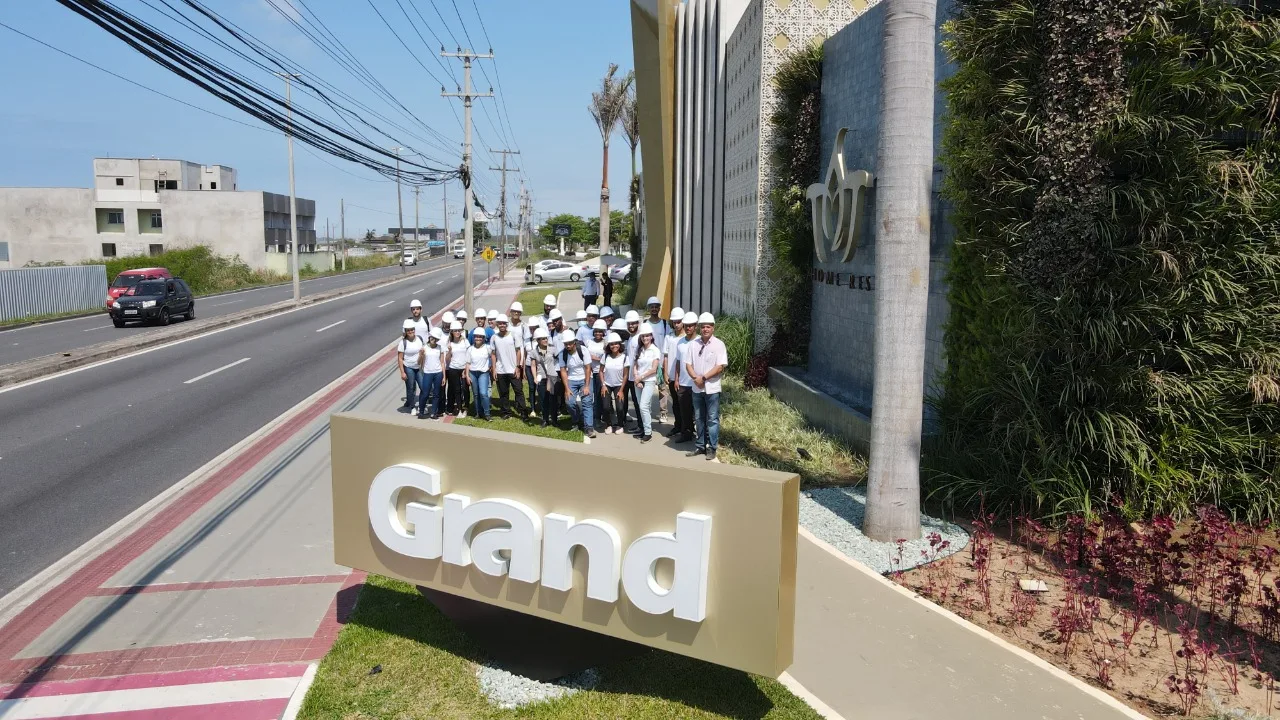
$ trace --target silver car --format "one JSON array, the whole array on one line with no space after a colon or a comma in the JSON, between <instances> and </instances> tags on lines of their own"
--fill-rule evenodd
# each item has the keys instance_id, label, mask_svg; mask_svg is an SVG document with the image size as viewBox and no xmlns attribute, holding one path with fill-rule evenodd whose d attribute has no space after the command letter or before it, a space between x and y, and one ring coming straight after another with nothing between
<instances>
[{"instance_id":1,"label":"silver car","mask_svg":"<svg viewBox=\"0 0 1280 720\"><path fill-rule=\"evenodd\" d=\"M535 284L552 281L566 281L576 282L580 280L585 273L585 269L578 265L557 261L539 263L539 267L532 265L526 266L525 282Z\"/></svg>"}]
</instances>

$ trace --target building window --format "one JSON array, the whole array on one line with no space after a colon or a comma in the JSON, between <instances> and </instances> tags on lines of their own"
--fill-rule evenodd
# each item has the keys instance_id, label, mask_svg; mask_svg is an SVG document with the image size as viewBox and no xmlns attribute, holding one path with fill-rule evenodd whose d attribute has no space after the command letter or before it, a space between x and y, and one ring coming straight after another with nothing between
<instances>
[{"instance_id":1,"label":"building window","mask_svg":"<svg viewBox=\"0 0 1280 720\"><path fill-rule=\"evenodd\" d=\"M124 225L124 215L123 210L109 210L107 213L107 223L110 225Z\"/></svg>"},{"instance_id":2,"label":"building window","mask_svg":"<svg viewBox=\"0 0 1280 720\"><path fill-rule=\"evenodd\" d=\"M8 262L10 258L9 255L9 244L6 240L6 242L0 242L0 262Z\"/></svg>"},{"instance_id":3,"label":"building window","mask_svg":"<svg viewBox=\"0 0 1280 720\"><path fill-rule=\"evenodd\" d=\"M164 253L163 244L149 244L149 252L150 256L158 256Z\"/></svg>"},{"instance_id":4,"label":"building window","mask_svg":"<svg viewBox=\"0 0 1280 720\"><path fill-rule=\"evenodd\" d=\"M150 216L150 227L153 229L162 229L163 225L161 212L157 210L158 211L151 211Z\"/></svg>"},{"instance_id":5,"label":"building window","mask_svg":"<svg viewBox=\"0 0 1280 720\"><path fill-rule=\"evenodd\" d=\"M215 182L211 182L210 185L211 190L217 190L217 183Z\"/></svg>"},{"instance_id":6,"label":"building window","mask_svg":"<svg viewBox=\"0 0 1280 720\"><path fill-rule=\"evenodd\" d=\"M116 178L115 181L116 186L123 186L124 184L124 179L122 178Z\"/></svg>"},{"instance_id":7,"label":"building window","mask_svg":"<svg viewBox=\"0 0 1280 720\"><path fill-rule=\"evenodd\" d=\"M102 251L102 255L104 258L117 257L116 243L102 243L101 247Z\"/></svg>"}]
</instances>

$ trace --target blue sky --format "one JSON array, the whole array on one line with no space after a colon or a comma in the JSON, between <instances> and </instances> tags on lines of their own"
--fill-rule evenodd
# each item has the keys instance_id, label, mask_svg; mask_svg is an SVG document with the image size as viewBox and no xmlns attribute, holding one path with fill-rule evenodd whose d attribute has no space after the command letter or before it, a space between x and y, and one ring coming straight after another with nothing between
<instances>
[{"instance_id":1,"label":"blue sky","mask_svg":"<svg viewBox=\"0 0 1280 720\"><path fill-rule=\"evenodd\" d=\"M501 83L512 130L504 135L497 99L479 99L474 110L477 185L489 208L497 208L498 174L484 169L501 163L488 149L511 143L523 151L510 162L522 169L535 199L535 211L597 214L601 138L586 107L610 61L629 69L632 63L629 2L621 0L413 0L399 0L416 22L414 6L453 50L453 36L466 45L454 1L476 46L486 46L485 30L498 57L487 68L495 84ZM0 186L90 186L93 156L178 158L237 168L240 188L288 192L286 145L282 134L232 123L147 92L0 28L0 158ZM296 0L312 10L359 60L413 113L448 139L433 147L406 135L407 144L434 155L456 167L461 151L461 101L440 98L440 86L391 34L369 5L375 5L429 70L442 80L445 71L410 27L395 0ZM144 58L113 37L52 0L0 3L0 21L65 51L192 104L256 124L260 124ZM347 200L347 235L395 226L395 184L364 168L350 164L298 145L295 154L297 195L317 200L317 227L322 233L326 216L337 226L340 197ZM205 4L345 92L409 125L403 114L396 115L287 22L266 0L204 0ZM203 50L211 49L139 0L114 0L119 7ZM630 154L620 134L612 144L610 182L616 208L625 204ZM421 224L442 223L442 190L434 186L421 189ZM449 186L450 228L459 228L462 188L456 181ZM508 172L508 205L515 212L519 176ZM405 226L413 226L413 193L404 192ZM475 69L472 82L484 90L490 81ZM461 62L444 60L460 84ZM274 81L256 71L253 78L267 85ZM317 103L295 91L295 102Z\"/></svg>"}]
</instances>

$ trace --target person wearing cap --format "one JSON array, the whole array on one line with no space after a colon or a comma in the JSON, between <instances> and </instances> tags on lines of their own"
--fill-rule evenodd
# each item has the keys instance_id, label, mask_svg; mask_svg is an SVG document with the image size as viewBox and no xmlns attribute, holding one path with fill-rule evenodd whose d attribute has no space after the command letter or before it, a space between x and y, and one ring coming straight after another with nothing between
<instances>
[{"instance_id":1,"label":"person wearing cap","mask_svg":"<svg viewBox=\"0 0 1280 720\"><path fill-rule=\"evenodd\" d=\"M682 431L678 442L688 442L694 439L693 379L685 369L690 361L689 351L697 334L697 314L689 312L684 315L682 326L685 334L677 341L675 371L677 388L676 403L680 426Z\"/></svg>"},{"instance_id":2,"label":"person wearing cap","mask_svg":"<svg viewBox=\"0 0 1280 720\"><path fill-rule=\"evenodd\" d=\"M495 318L497 329L489 341L494 353L499 412L503 418L511 416L510 394L514 393L517 417L523 418L526 414L524 392L519 377L520 369L523 363L523 346L515 334L510 331L508 317L502 313Z\"/></svg>"},{"instance_id":3,"label":"person wearing cap","mask_svg":"<svg viewBox=\"0 0 1280 720\"><path fill-rule=\"evenodd\" d=\"M447 414L465 417L469 400L468 384L464 379L470 344L464 339L462 322L456 320L451 324L446 353L446 374Z\"/></svg>"},{"instance_id":4,"label":"person wearing cap","mask_svg":"<svg viewBox=\"0 0 1280 720\"><path fill-rule=\"evenodd\" d=\"M607 336L605 346L605 355L602 360L600 376L603 389L603 409L604 433L609 434L621 434L623 430L624 417L622 413L623 408L624 388L628 373L628 363L624 351L624 344L617 332L610 332Z\"/></svg>"},{"instance_id":5,"label":"person wearing cap","mask_svg":"<svg viewBox=\"0 0 1280 720\"><path fill-rule=\"evenodd\" d=\"M591 356L592 366L590 374L594 407L594 418L597 426L597 430L601 429L604 417L604 407L602 394L604 385L601 374L601 366L605 353L605 340L608 333L607 326L603 320L596 319L593 324L591 330L591 337L584 346Z\"/></svg>"},{"instance_id":6,"label":"person wearing cap","mask_svg":"<svg viewBox=\"0 0 1280 720\"><path fill-rule=\"evenodd\" d=\"M554 396L555 380L559 374L559 363L555 353L549 344L549 335L546 327L540 326L533 331L534 346L530 356L530 368L532 381L537 391L538 405L542 420L542 427L553 426L557 417L555 409L556 405Z\"/></svg>"},{"instance_id":7,"label":"person wearing cap","mask_svg":"<svg viewBox=\"0 0 1280 720\"><path fill-rule=\"evenodd\" d=\"M418 419L439 419L444 407L443 389L445 348L441 343L445 334L438 328L433 328L429 332L423 354L421 390L418 407ZM430 401L430 413L426 410Z\"/></svg>"},{"instance_id":8,"label":"person wearing cap","mask_svg":"<svg viewBox=\"0 0 1280 720\"><path fill-rule=\"evenodd\" d=\"M397 345L397 363L401 378L405 385L406 397L403 405L398 410L405 413L411 412L415 404L421 380L421 370L424 344L416 333L416 322L412 319L405 319L402 324L402 336Z\"/></svg>"},{"instance_id":9,"label":"person wearing cap","mask_svg":"<svg viewBox=\"0 0 1280 720\"><path fill-rule=\"evenodd\" d=\"M631 361L635 373L633 384L639 395L638 412L640 419L640 441L649 442L652 438L652 405L661 365L662 354L654 342L653 326L646 322L639 325L637 352Z\"/></svg>"},{"instance_id":10,"label":"person wearing cap","mask_svg":"<svg viewBox=\"0 0 1280 720\"><path fill-rule=\"evenodd\" d=\"M590 355L579 344L575 334L567 330L562 333L563 350L559 354L560 375L564 391L563 397L574 425L578 427L589 437L595 437L592 389L588 377L592 364Z\"/></svg>"},{"instance_id":11,"label":"person wearing cap","mask_svg":"<svg viewBox=\"0 0 1280 720\"><path fill-rule=\"evenodd\" d=\"M668 408L673 421L673 428L667 433L667 437L676 437L683 434L682 418L678 405L678 347L683 338L683 319L685 314L683 309L676 307L670 315L671 330L667 335L662 348L663 354L663 369L661 381L665 386L665 394L660 402L661 422L666 422Z\"/></svg>"},{"instance_id":12,"label":"person wearing cap","mask_svg":"<svg viewBox=\"0 0 1280 720\"><path fill-rule=\"evenodd\" d=\"M415 324L415 334L419 340L425 343L429 334L429 327L426 320L423 316L423 311L421 302L417 299L413 299L410 304L411 318Z\"/></svg>"},{"instance_id":13,"label":"person wearing cap","mask_svg":"<svg viewBox=\"0 0 1280 720\"><path fill-rule=\"evenodd\" d=\"M611 306L614 289L614 282L607 266L601 278L602 304L606 306Z\"/></svg>"},{"instance_id":14,"label":"person wearing cap","mask_svg":"<svg viewBox=\"0 0 1280 720\"><path fill-rule=\"evenodd\" d=\"M625 318L626 328L625 344L629 367L629 376L626 384L623 405L623 413L624 425L629 422L628 411L628 403L635 406L636 418L636 425L635 434L640 434L642 430L640 419L640 410L639 401L634 382L636 375L636 369L634 364L639 348L639 340L640 316L635 310L627 311Z\"/></svg>"},{"instance_id":15,"label":"person wearing cap","mask_svg":"<svg viewBox=\"0 0 1280 720\"><path fill-rule=\"evenodd\" d=\"M716 455L718 446L720 414L719 403L720 398L722 374L728 364L727 349L724 342L714 336L715 318L711 313L703 313L697 319L701 330L699 336L689 344L687 353L689 360L685 369L692 379L695 438L695 448L687 455L692 456L704 453L709 461L718 462Z\"/></svg>"},{"instance_id":16,"label":"person wearing cap","mask_svg":"<svg viewBox=\"0 0 1280 720\"><path fill-rule=\"evenodd\" d=\"M598 271L589 269L583 282L582 290L583 306L594 305L600 293L600 282L598 278Z\"/></svg>"},{"instance_id":17,"label":"person wearing cap","mask_svg":"<svg viewBox=\"0 0 1280 720\"><path fill-rule=\"evenodd\" d=\"M472 334L472 344L467 350L467 380L474 398L474 418L490 421L490 385L495 375L493 349L487 342L481 327L476 329L481 331ZM482 317L478 312L477 317Z\"/></svg>"}]
</instances>

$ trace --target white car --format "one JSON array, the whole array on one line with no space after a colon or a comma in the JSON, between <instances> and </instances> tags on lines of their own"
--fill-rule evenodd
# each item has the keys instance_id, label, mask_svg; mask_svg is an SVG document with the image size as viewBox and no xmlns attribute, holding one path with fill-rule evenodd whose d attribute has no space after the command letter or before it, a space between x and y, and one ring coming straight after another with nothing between
<instances>
[{"instance_id":1,"label":"white car","mask_svg":"<svg viewBox=\"0 0 1280 720\"><path fill-rule=\"evenodd\" d=\"M626 280L630 274L631 264L612 266L609 270L609 275L612 280L617 281Z\"/></svg>"},{"instance_id":2,"label":"white car","mask_svg":"<svg viewBox=\"0 0 1280 720\"><path fill-rule=\"evenodd\" d=\"M586 269L581 266L559 261L543 261L535 265L526 266L525 282L536 284L549 281L564 281L577 282L585 275Z\"/></svg>"},{"instance_id":3,"label":"white car","mask_svg":"<svg viewBox=\"0 0 1280 720\"><path fill-rule=\"evenodd\" d=\"M416 266L417 262L417 254L415 250L404 250L402 254L401 264L406 266L411 265Z\"/></svg>"}]
</instances>

